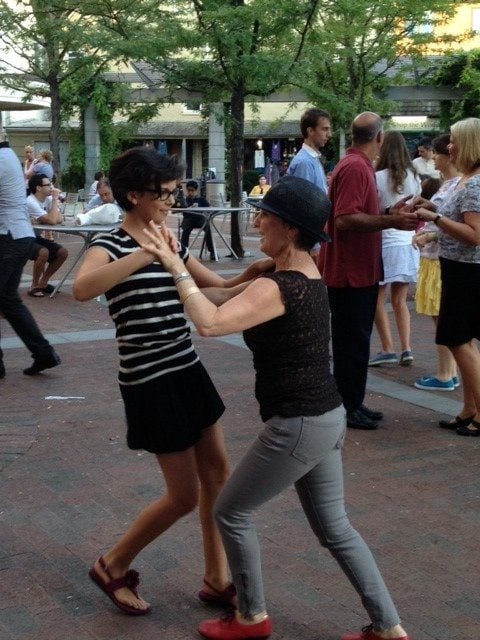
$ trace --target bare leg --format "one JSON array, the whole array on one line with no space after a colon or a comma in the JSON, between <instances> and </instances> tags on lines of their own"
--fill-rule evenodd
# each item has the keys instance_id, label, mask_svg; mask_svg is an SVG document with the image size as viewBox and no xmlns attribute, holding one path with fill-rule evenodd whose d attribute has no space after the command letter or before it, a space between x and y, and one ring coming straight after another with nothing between
<instances>
[{"instance_id":1,"label":"bare leg","mask_svg":"<svg viewBox=\"0 0 480 640\"><path fill-rule=\"evenodd\" d=\"M33 263L31 289L42 288L40 284L43 274L48 258L49 254L46 248L42 247L39 251L38 255L36 259Z\"/></svg>"},{"instance_id":2,"label":"bare leg","mask_svg":"<svg viewBox=\"0 0 480 640\"><path fill-rule=\"evenodd\" d=\"M142 510L128 530L112 549L103 555L104 560L111 576L116 579L124 576L133 560L140 551L183 516L187 514L195 508L198 502L199 489L195 456L193 447L183 452L164 454L160 454L156 456L164 476L167 490L165 495ZM148 605L142 598L138 598L127 588L121 588L115 592L117 599L121 602L144 610ZM109 581L108 577L102 569L97 561L94 566L98 574L105 582Z\"/></svg>"},{"instance_id":3,"label":"bare leg","mask_svg":"<svg viewBox=\"0 0 480 640\"><path fill-rule=\"evenodd\" d=\"M435 377L442 381L447 381L451 379L455 376L457 376L457 365L451 351L445 345L436 345L437 349L438 367L438 372ZM434 324L437 325L438 317L433 315L432 317Z\"/></svg>"},{"instance_id":4,"label":"bare leg","mask_svg":"<svg viewBox=\"0 0 480 640\"><path fill-rule=\"evenodd\" d=\"M386 285L380 285L379 288L376 308L375 317L375 325L381 341L382 351L389 353L393 353L393 343L388 315L385 306L385 301Z\"/></svg>"},{"instance_id":5,"label":"bare leg","mask_svg":"<svg viewBox=\"0 0 480 640\"><path fill-rule=\"evenodd\" d=\"M211 427L203 431L203 437L194 447L200 483L200 492L199 511L203 540L205 568L205 579L217 590L222 591L229 585L227 561L220 534L213 518L213 506L220 491L228 478L229 473L223 433L218 422ZM203 590L211 591L206 584Z\"/></svg>"},{"instance_id":6,"label":"bare leg","mask_svg":"<svg viewBox=\"0 0 480 640\"><path fill-rule=\"evenodd\" d=\"M68 250L62 247L58 252L55 258L52 262L48 263L47 267L43 273L38 286L41 288L45 288L51 278L54 274L60 267L65 261L68 256Z\"/></svg>"},{"instance_id":7,"label":"bare leg","mask_svg":"<svg viewBox=\"0 0 480 640\"><path fill-rule=\"evenodd\" d=\"M401 348L401 352L406 351L411 349L410 342L410 313L407 305L408 283L395 282L391 284L391 300L396 324L400 340Z\"/></svg>"},{"instance_id":8,"label":"bare leg","mask_svg":"<svg viewBox=\"0 0 480 640\"><path fill-rule=\"evenodd\" d=\"M449 347L456 360L459 369L461 373L463 385L463 399L464 405L459 415L462 418L469 416L474 415L476 421L480 422L480 354L476 345L473 341L454 347Z\"/></svg>"}]
</instances>

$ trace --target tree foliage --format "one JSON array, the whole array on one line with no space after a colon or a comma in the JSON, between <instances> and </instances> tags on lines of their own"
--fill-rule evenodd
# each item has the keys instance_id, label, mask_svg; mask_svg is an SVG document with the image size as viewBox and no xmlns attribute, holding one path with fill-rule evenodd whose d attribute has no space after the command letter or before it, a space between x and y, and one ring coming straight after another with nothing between
<instances>
[{"instance_id":1,"label":"tree foliage","mask_svg":"<svg viewBox=\"0 0 480 640\"><path fill-rule=\"evenodd\" d=\"M222 115L226 128L226 137L229 156L229 184L232 203L237 206L241 199L244 156L244 107L247 96L264 97L289 84L300 61L307 34L314 23L320 0L278 0L266 8L263 0L178 0L171 15L175 25L168 48L169 57L150 49L144 59L162 72L165 85L173 90L178 87L201 92L206 103L221 103L225 106ZM243 255L237 219L233 216L232 245L237 253Z\"/></svg>"},{"instance_id":2,"label":"tree foliage","mask_svg":"<svg viewBox=\"0 0 480 640\"><path fill-rule=\"evenodd\" d=\"M136 27L147 27L148 19L138 12L139 4L153 8L154 3L149 1L117 0L113 2L74 2L70 0L24 0L13 7L11 1L0 0L0 41L4 54L0 67L3 85L22 92L28 99L34 96L48 97L51 102L51 119L50 142L57 173L61 131L67 129L69 120L73 117L80 122L80 131L69 132L72 140L67 179L83 185L85 169L83 131L84 112L89 104L94 104L100 128L101 148L100 165L108 166L110 159L120 150L120 141L134 132L139 122L144 122L156 112L156 105L131 105L125 99L130 87L118 83L108 83L101 79L103 72L109 70L113 64L128 60L125 42L130 42L122 25L135 13ZM125 121L120 125L114 125L114 115L122 117Z\"/></svg>"},{"instance_id":3,"label":"tree foliage","mask_svg":"<svg viewBox=\"0 0 480 640\"><path fill-rule=\"evenodd\" d=\"M325 0L319 13L317 27L309 33L305 54L305 63L301 68L300 84L313 102L326 108L333 114L337 124L346 127L356 113L369 109L382 111L382 101L379 97L386 86L403 81L406 67L399 71L396 64L407 55L415 62L425 56L432 44L448 45L449 37L433 35L434 28L452 16L457 3L453 0L432 0L427 3L415 0Z\"/></svg>"},{"instance_id":4,"label":"tree foliage","mask_svg":"<svg viewBox=\"0 0 480 640\"><path fill-rule=\"evenodd\" d=\"M58 171L59 147L63 108L67 112L92 78L99 75L106 67L110 59L108 48L104 49L97 27L77 10L71 2L59 0L24 0L12 6L11 2L0 0L0 37L3 53L0 69L2 73L2 84L13 89L23 92L28 99L34 96L49 97L51 102L51 121L50 142L56 170ZM71 87L75 83L75 91L61 91L67 85Z\"/></svg>"},{"instance_id":5,"label":"tree foliage","mask_svg":"<svg viewBox=\"0 0 480 640\"><path fill-rule=\"evenodd\" d=\"M443 129L447 130L451 124L457 120L468 117L480 117L480 49L473 50L450 55L445 58L437 72L433 82L440 86L451 86L463 89L464 93L463 98L456 102L449 101L442 104L441 117L441 125Z\"/></svg>"}]
</instances>

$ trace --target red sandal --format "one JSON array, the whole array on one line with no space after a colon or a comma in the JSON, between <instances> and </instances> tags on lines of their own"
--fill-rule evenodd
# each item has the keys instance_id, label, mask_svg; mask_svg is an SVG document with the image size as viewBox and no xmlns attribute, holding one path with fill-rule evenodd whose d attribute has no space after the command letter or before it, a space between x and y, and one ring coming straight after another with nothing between
<instances>
[{"instance_id":1,"label":"red sandal","mask_svg":"<svg viewBox=\"0 0 480 640\"><path fill-rule=\"evenodd\" d=\"M223 607L234 607L232 601L236 594L236 590L235 585L231 582L222 592L214 587L204 578L204 583L213 593L211 593L205 590L201 590L198 594L198 598L207 605Z\"/></svg>"},{"instance_id":2,"label":"red sandal","mask_svg":"<svg viewBox=\"0 0 480 640\"><path fill-rule=\"evenodd\" d=\"M120 610L129 615L144 615L150 612L151 608L149 605L146 609L140 609L122 602L115 596L115 592L119 589L125 587L131 590L134 595L138 598L137 588L140 582L138 572L134 570L128 570L123 577L115 579L111 577L103 557L99 557L98 561L102 569L110 579L109 582L105 583L93 564L89 572L89 576L97 585L112 601Z\"/></svg>"}]
</instances>

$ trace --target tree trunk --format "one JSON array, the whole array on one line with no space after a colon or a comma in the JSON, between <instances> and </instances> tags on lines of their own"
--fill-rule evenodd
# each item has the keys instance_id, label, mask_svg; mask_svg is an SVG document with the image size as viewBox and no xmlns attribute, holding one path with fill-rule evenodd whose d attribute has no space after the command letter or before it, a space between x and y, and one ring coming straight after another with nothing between
<instances>
[{"instance_id":1,"label":"tree trunk","mask_svg":"<svg viewBox=\"0 0 480 640\"><path fill-rule=\"evenodd\" d=\"M231 121L228 131L228 145L230 152L230 185L231 203L233 207L237 207L241 205L242 194L244 151L244 114L245 92L243 84L239 84L233 90L231 96ZM231 220L231 244L234 251L239 257L243 257L244 253L239 221L240 217L238 213L232 213Z\"/></svg>"},{"instance_id":2,"label":"tree trunk","mask_svg":"<svg viewBox=\"0 0 480 640\"><path fill-rule=\"evenodd\" d=\"M60 164L60 142L61 120L61 106L59 86L55 78L55 80L49 82L51 105L51 129L49 134L51 151L53 155L53 165L55 174L57 177L57 184L60 184L61 177Z\"/></svg>"}]
</instances>

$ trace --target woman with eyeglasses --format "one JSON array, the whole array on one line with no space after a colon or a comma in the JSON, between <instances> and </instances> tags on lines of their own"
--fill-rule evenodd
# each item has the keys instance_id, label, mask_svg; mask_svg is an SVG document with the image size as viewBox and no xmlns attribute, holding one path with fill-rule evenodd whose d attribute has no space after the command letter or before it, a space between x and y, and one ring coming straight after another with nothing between
<instances>
[{"instance_id":1,"label":"woman with eyeglasses","mask_svg":"<svg viewBox=\"0 0 480 640\"><path fill-rule=\"evenodd\" d=\"M149 239L145 232L151 222L162 228L175 198L177 182L183 174L183 167L173 158L139 146L127 151L112 161L109 173L110 182L116 200L125 212L124 220L118 229L96 236L85 256L75 281L73 291L76 299L83 301L105 294L116 331L120 359L119 384L125 407L127 426L127 446L132 449L142 449L155 454L165 481L166 493L143 509L127 531L115 545L95 562L88 575L119 609L130 615L141 615L150 612L150 606L138 593L139 574L129 567L140 551L199 504L205 559L204 585L198 595L203 602L230 607L236 591L228 580L226 559L219 534L212 515L213 504L228 475L228 466L221 427L218 421L224 410L224 405L196 353L191 341L190 331L176 286L180 280L193 278L198 287L234 287L231 291L241 291L251 279L272 263L263 260L252 265L242 274L228 281L210 271L191 255L185 246L176 246L185 268L183 272L173 277L154 256L142 247Z\"/></svg>"}]
</instances>

